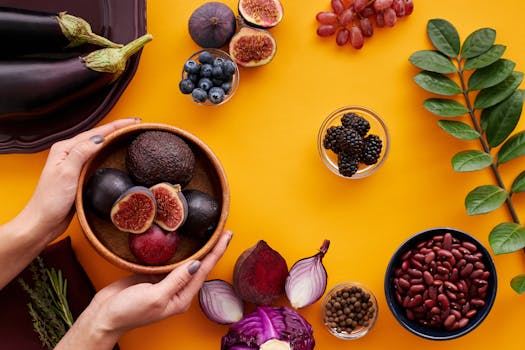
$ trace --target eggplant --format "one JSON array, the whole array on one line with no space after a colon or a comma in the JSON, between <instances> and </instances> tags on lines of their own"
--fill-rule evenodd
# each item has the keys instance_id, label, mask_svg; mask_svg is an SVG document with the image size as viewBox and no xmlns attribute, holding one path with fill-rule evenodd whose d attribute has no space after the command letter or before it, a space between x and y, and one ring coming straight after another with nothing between
<instances>
[{"instance_id":1,"label":"eggplant","mask_svg":"<svg viewBox=\"0 0 525 350\"><path fill-rule=\"evenodd\" d=\"M28 119L46 115L64 105L100 89L110 84L118 78L125 70L127 59L139 50L153 38L149 33L120 48L106 48L94 51L84 56L60 60L22 60L0 61L0 120Z\"/></svg>"},{"instance_id":2,"label":"eggplant","mask_svg":"<svg viewBox=\"0 0 525 350\"><path fill-rule=\"evenodd\" d=\"M34 53L47 52L60 52L66 49L82 45L87 43L105 47L123 47L101 36L94 34L89 23L83 19L63 12L57 14L4 7L0 7L0 37L2 41L2 48L0 56L5 57L11 57Z\"/></svg>"}]
</instances>

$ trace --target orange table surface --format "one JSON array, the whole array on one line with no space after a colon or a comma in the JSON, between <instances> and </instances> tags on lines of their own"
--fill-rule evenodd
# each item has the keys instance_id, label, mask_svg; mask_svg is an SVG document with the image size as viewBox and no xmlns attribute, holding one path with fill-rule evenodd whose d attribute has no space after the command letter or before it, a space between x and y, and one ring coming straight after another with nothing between
<instances>
[{"instance_id":1,"label":"orange table surface","mask_svg":"<svg viewBox=\"0 0 525 350\"><path fill-rule=\"evenodd\" d=\"M480 148L477 142L460 141L445 134L436 123L438 118L425 110L421 102L431 95L418 87L411 79L419 71L408 62L408 57L415 51L431 48L426 32L427 21L432 18L444 18L455 24L463 40L474 29L488 26L497 30L496 42L508 46L504 56L516 62L518 71L525 70L523 23L525 3L516 0L492 1L415 0L415 11L410 17L400 19L395 27L377 29L361 50L336 46L334 37L321 38L316 35L315 13L330 8L329 1L284 0L284 20L271 30L277 40L278 50L274 60L266 66L241 70L241 85L232 100L220 107L200 107L179 92L178 87L182 65L188 56L199 49L188 34L187 21L192 11L205 1L149 1L147 14L148 30L155 38L145 48L135 77L113 110L102 122L136 115L146 122L163 122L183 128L198 136L214 150L226 170L231 190L231 208L226 227L235 232L230 247L209 277L231 281L233 265L241 252L262 239L284 256L290 266L299 259L314 254L325 238L332 241L324 262L329 274L328 287L345 280L361 281L375 292L379 305L379 318L371 332L360 340L344 341L331 336L322 326L320 301L299 311L312 324L318 349L523 349L522 320L525 313L525 296L519 296L509 287L510 278L525 271L525 253L494 256L498 274L498 294L493 308L486 320L470 334L455 340L443 342L425 340L409 333L395 320L386 304L383 287L385 269L393 252L409 236L424 229L443 226L453 227L473 234L488 247L488 234L494 225L511 219L505 206L487 215L467 216L463 200L469 191L478 185L495 183L489 170L467 173L455 173L450 164L451 157L460 150ZM343 179L331 173L322 163L317 152L317 132L322 121L333 109L354 104L370 107L383 117L391 133L391 149L385 164L372 177L356 180ZM119 341L123 350L156 349L219 349L221 336L229 329L205 319L195 298L188 313L128 333ZM30 197L47 156L47 150L33 154L0 155L0 223L16 215ZM128 274L105 261L91 248L75 218L65 234L72 236L75 252L97 289ZM501 167L507 185L523 168L523 160L516 160ZM514 199L519 215L525 220L525 197L517 195ZM519 123L517 130L525 129L525 119ZM235 9L236 0L224 0Z\"/></svg>"}]
</instances>

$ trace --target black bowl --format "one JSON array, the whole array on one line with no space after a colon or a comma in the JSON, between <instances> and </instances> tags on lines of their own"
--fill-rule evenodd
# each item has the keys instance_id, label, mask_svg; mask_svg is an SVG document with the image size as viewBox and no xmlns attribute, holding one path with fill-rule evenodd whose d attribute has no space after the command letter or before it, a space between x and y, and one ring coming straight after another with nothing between
<instances>
[{"instance_id":1,"label":"black bowl","mask_svg":"<svg viewBox=\"0 0 525 350\"><path fill-rule=\"evenodd\" d=\"M460 337L472 331L486 318L492 307L496 296L497 288L497 277L494 263L487 249L474 237L464 232L450 228L434 228L417 233L403 243L401 245L394 254L389 263L385 274L384 287L387 303L391 311L396 319L401 325L414 334L427 339L436 340L448 340ZM485 265L485 269L491 273L488 279L488 288L484 299L485 305L477 310L476 315L472 317L465 327L454 330L447 330L442 327L438 328L423 325L415 320L411 320L407 317L405 308L397 302L395 294L394 277L395 269L401 265L401 259L405 253L415 247L420 243L428 240L437 235L443 235L447 232L451 232L452 237L475 244L479 252L483 254L481 261Z\"/></svg>"}]
</instances>

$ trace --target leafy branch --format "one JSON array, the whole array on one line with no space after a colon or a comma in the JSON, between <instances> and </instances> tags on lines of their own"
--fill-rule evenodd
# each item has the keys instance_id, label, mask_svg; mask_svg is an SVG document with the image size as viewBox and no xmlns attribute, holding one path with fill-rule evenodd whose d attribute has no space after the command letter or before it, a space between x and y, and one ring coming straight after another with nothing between
<instances>
[{"instance_id":1,"label":"leafy branch","mask_svg":"<svg viewBox=\"0 0 525 350\"><path fill-rule=\"evenodd\" d=\"M50 269L45 268L42 257L38 257L29 267L32 275L33 286L28 285L21 277L17 280L29 296L31 301L28 305L29 313L33 321L33 327L43 345L49 349L52 350L72 325L74 320L68 305L67 296L67 280L63 278L60 270Z\"/></svg>"},{"instance_id":2,"label":"leafy branch","mask_svg":"<svg viewBox=\"0 0 525 350\"><path fill-rule=\"evenodd\" d=\"M521 72L514 71L516 63L502 57L506 49L503 45L494 44L497 32L490 28L481 28L468 35L462 45L455 27L448 21L441 19L430 19L427 25L427 34L436 50L423 50L412 54L408 61L423 70L413 78L417 85L430 92L447 98L427 98L423 104L427 110L438 116L447 118L438 121L438 125L451 136L463 140L479 140L482 149L460 151L452 157L452 168L459 173L490 168L494 176L496 184L478 186L468 193L465 200L465 205L468 215L484 214L497 209L505 203L513 222L504 222L495 226L489 234L489 242L494 254L500 254L514 252L525 248L525 227L522 226L512 199L514 195L525 191L525 171L521 172L514 180L510 186L506 186L500 172L500 165L513 160L525 154L525 130L511 135L519 122L525 97L524 91L518 89L525 75ZM525 293L525 273L512 278L511 287L518 293ZM466 116L470 124L463 121L450 119Z\"/></svg>"}]
</instances>

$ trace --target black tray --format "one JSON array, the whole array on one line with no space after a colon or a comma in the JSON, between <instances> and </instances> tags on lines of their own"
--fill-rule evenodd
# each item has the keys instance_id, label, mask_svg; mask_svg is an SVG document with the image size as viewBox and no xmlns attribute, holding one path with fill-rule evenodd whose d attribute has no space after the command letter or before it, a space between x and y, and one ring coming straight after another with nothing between
<instances>
[{"instance_id":1,"label":"black tray","mask_svg":"<svg viewBox=\"0 0 525 350\"><path fill-rule=\"evenodd\" d=\"M0 121L0 153L30 153L43 150L51 146L54 142L71 137L90 128L102 119L112 108L131 80L137 68L140 57L140 52L129 59L125 72L114 84L94 94L73 103L51 114L38 119L19 121ZM125 44L146 33L146 0L14 0L0 0L0 6L22 8L56 13L64 11L83 18L90 23L94 32L104 36L116 42ZM93 47L83 47L81 50L93 50ZM72 54L82 54L82 51Z\"/></svg>"}]
</instances>

